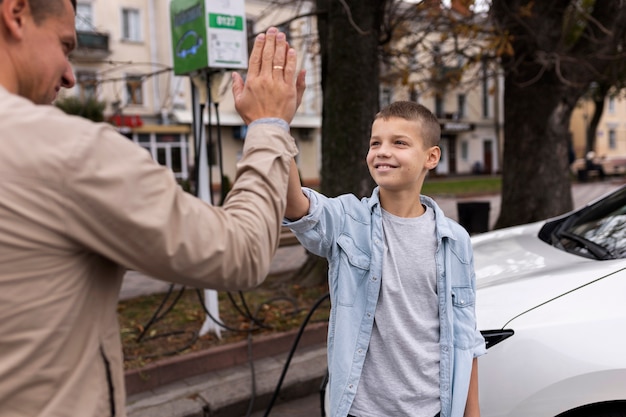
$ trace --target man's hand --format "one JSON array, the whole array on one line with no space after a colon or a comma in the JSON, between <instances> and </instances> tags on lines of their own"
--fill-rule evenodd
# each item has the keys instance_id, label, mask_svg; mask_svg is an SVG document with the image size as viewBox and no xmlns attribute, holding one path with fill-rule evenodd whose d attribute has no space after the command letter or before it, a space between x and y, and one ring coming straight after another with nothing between
<instances>
[{"instance_id":1,"label":"man's hand","mask_svg":"<svg viewBox=\"0 0 626 417\"><path fill-rule=\"evenodd\" d=\"M290 123L294 116L297 108L301 102L305 86L305 72L301 71L296 77L296 51L288 45L285 34L272 27L264 34L260 34L256 37L252 52L250 56L247 77L245 84L239 73L233 73L233 85L232 89L236 109L246 124L261 118L271 117L280 118Z\"/></svg>"}]
</instances>

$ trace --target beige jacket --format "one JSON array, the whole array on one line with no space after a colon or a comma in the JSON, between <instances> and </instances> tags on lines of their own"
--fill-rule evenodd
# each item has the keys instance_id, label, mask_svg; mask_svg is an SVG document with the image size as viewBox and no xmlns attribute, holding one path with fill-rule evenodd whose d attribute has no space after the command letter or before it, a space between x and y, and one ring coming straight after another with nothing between
<instances>
[{"instance_id":1,"label":"beige jacket","mask_svg":"<svg viewBox=\"0 0 626 417\"><path fill-rule=\"evenodd\" d=\"M169 170L155 163L147 152L107 126L68 116L51 106L37 106L0 88L0 413L1 417L126 416L122 353L116 311L119 290L125 269L135 269L161 279L201 288L240 289L257 286L265 277L278 244L280 224L284 210L290 160L297 152L293 139L282 128L272 125L251 126L249 130L233 189L222 208L213 207L182 191Z\"/></svg>"}]
</instances>

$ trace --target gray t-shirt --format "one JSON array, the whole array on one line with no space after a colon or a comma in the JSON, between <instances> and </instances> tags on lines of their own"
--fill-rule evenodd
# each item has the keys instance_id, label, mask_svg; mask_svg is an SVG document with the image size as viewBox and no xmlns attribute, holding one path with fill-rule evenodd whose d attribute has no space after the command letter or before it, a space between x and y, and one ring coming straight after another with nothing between
<instances>
[{"instance_id":1,"label":"gray t-shirt","mask_svg":"<svg viewBox=\"0 0 626 417\"><path fill-rule=\"evenodd\" d=\"M359 417L401 416L422 417L433 417L440 411L439 370L439 317L435 257L436 247L434 211L426 206L426 212L421 216L413 218L403 218L395 216L383 210L383 227L385 239L383 261L382 284L376 310L373 330L356 396L349 414Z\"/></svg>"}]
</instances>

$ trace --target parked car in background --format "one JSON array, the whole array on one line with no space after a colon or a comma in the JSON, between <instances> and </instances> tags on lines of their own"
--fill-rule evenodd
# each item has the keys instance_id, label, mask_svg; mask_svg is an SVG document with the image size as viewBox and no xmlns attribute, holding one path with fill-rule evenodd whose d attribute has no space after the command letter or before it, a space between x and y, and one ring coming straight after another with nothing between
<instances>
[{"instance_id":1,"label":"parked car in background","mask_svg":"<svg viewBox=\"0 0 626 417\"><path fill-rule=\"evenodd\" d=\"M476 312L479 328L486 337L488 350L479 360L479 380L481 417L592 417L626 416L626 185L578 210L550 220L480 234L472 237L477 278Z\"/></svg>"},{"instance_id":2,"label":"parked car in background","mask_svg":"<svg viewBox=\"0 0 626 417\"><path fill-rule=\"evenodd\" d=\"M609 176L616 175L626 175L626 155L610 155L599 157L594 153L592 157L593 164L600 166L605 174ZM586 158L578 158L570 165L570 169L573 175L581 177L580 173L586 170L587 166Z\"/></svg>"}]
</instances>

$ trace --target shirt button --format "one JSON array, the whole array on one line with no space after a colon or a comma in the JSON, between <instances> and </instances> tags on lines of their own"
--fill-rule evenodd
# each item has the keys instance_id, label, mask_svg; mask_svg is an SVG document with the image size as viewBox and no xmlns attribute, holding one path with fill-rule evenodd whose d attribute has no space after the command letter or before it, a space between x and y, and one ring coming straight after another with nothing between
<instances>
[{"instance_id":1,"label":"shirt button","mask_svg":"<svg viewBox=\"0 0 626 417\"><path fill-rule=\"evenodd\" d=\"M448 385L443 384L445 385L442 386L442 390L444 391L448 391Z\"/></svg>"},{"instance_id":2,"label":"shirt button","mask_svg":"<svg viewBox=\"0 0 626 417\"><path fill-rule=\"evenodd\" d=\"M363 353L363 350L362 349L358 349L358 353L361 354Z\"/></svg>"},{"instance_id":3,"label":"shirt button","mask_svg":"<svg viewBox=\"0 0 626 417\"><path fill-rule=\"evenodd\" d=\"M374 282L377 281L377 277L373 277L372 279Z\"/></svg>"},{"instance_id":4,"label":"shirt button","mask_svg":"<svg viewBox=\"0 0 626 417\"><path fill-rule=\"evenodd\" d=\"M353 389L353 384L351 384L347 387L351 390Z\"/></svg>"},{"instance_id":5,"label":"shirt button","mask_svg":"<svg viewBox=\"0 0 626 417\"><path fill-rule=\"evenodd\" d=\"M367 313L367 317L370 318L371 318L371 313Z\"/></svg>"},{"instance_id":6,"label":"shirt button","mask_svg":"<svg viewBox=\"0 0 626 417\"><path fill-rule=\"evenodd\" d=\"M443 349L442 347L443 352L448 352L448 346L443 346Z\"/></svg>"}]
</instances>

